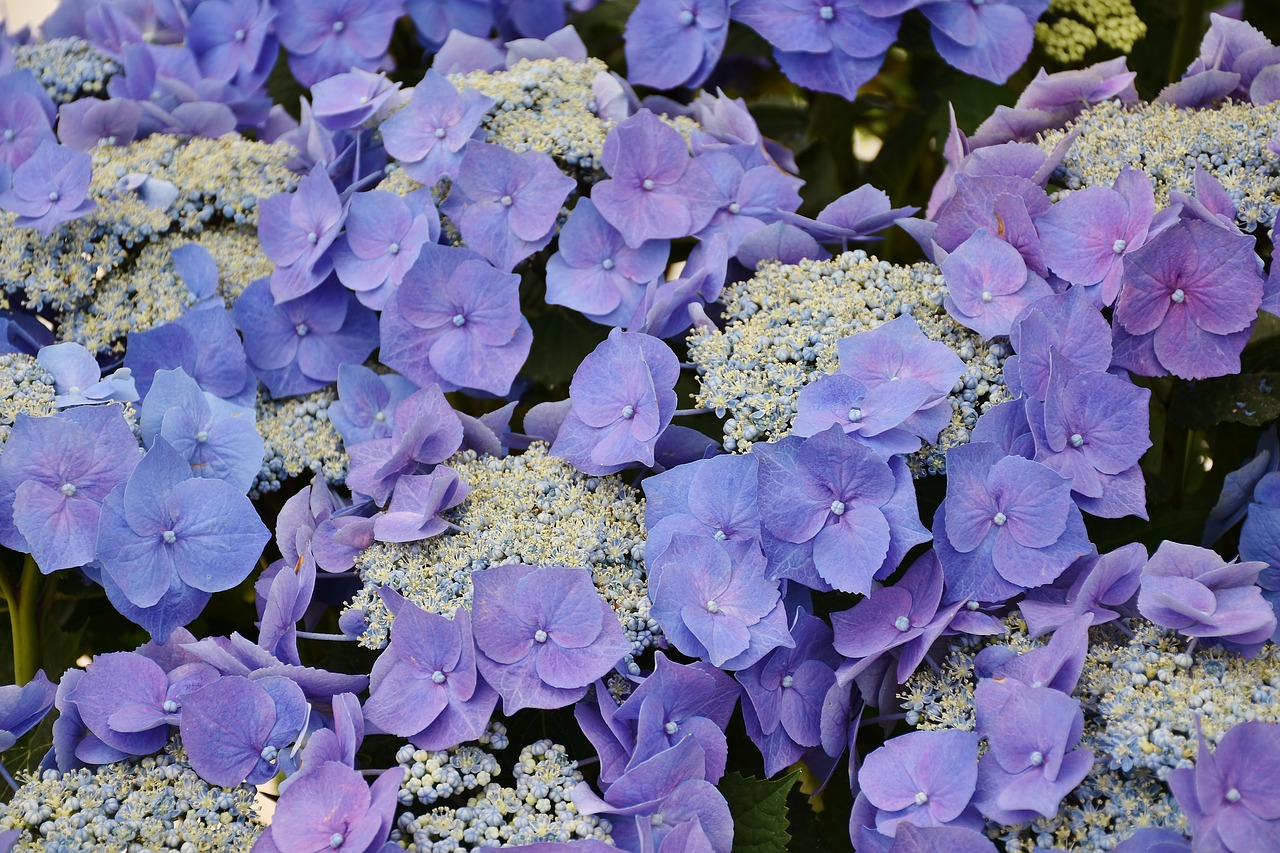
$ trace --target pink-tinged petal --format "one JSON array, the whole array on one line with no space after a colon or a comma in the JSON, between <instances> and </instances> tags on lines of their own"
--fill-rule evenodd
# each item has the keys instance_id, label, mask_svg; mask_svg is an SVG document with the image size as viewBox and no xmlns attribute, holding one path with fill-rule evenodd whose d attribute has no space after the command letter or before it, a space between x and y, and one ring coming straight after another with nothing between
<instances>
[{"instance_id":1,"label":"pink-tinged petal","mask_svg":"<svg viewBox=\"0 0 1280 853\"><path fill-rule=\"evenodd\" d=\"M877 508L869 506L849 506L839 517L837 523L825 525L813 539L813 561L820 575L835 588L847 592L870 593L873 576L881 567L889 551L891 532L883 513Z\"/></svg>"}]
</instances>

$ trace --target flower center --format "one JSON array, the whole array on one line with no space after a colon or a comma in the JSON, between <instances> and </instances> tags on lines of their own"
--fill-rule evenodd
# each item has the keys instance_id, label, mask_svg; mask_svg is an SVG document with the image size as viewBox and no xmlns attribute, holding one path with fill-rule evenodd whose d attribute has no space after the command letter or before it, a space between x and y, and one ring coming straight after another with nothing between
<instances>
[{"instance_id":1,"label":"flower center","mask_svg":"<svg viewBox=\"0 0 1280 853\"><path fill-rule=\"evenodd\" d=\"M298 336L305 336L309 333L309 329L305 323L300 323L295 326L295 331Z\"/></svg>"},{"instance_id":2,"label":"flower center","mask_svg":"<svg viewBox=\"0 0 1280 853\"><path fill-rule=\"evenodd\" d=\"M1123 253L1127 247L1127 241L1118 238L1113 244L1113 252L1117 254Z\"/></svg>"},{"instance_id":3,"label":"flower center","mask_svg":"<svg viewBox=\"0 0 1280 853\"><path fill-rule=\"evenodd\" d=\"M1177 288L1170 296L1172 302L1180 304L1185 301L1185 293L1181 288Z\"/></svg>"},{"instance_id":4,"label":"flower center","mask_svg":"<svg viewBox=\"0 0 1280 853\"><path fill-rule=\"evenodd\" d=\"M819 8L819 15L823 21L832 21L835 15L833 7L829 5L825 5Z\"/></svg>"},{"instance_id":5,"label":"flower center","mask_svg":"<svg viewBox=\"0 0 1280 853\"><path fill-rule=\"evenodd\" d=\"M614 268L615 264L612 258L606 258L601 263L602 267L606 270L611 270Z\"/></svg>"},{"instance_id":6,"label":"flower center","mask_svg":"<svg viewBox=\"0 0 1280 853\"><path fill-rule=\"evenodd\" d=\"M1031 765L1036 766L1042 765L1044 761L1044 756L1042 752L1037 750L1032 753L1029 760L1030 760Z\"/></svg>"},{"instance_id":7,"label":"flower center","mask_svg":"<svg viewBox=\"0 0 1280 853\"><path fill-rule=\"evenodd\" d=\"M260 758L269 763L274 763L277 757L278 751L276 747L271 745L268 745L263 747L260 753Z\"/></svg>"},{"instance_id":8,"label":"flower center","mask_svg":"<svg viewBox=\"0 0 1280 853\"><path fill-rule=\"evenodd\" d=\"M446 130L443 128L436 128L434 131L434 136L438 139L443 139L446 135Z\"/></svg>"},{"instance_id":9,"label":"flower center","mask_svg":"<svg viewBox=\"0 0 1280 853\"><path fill-rule=\"evenodd\" d=\"M50 201L55 202L59 200L60 196L57 191L51 191L48 196Z\"/></svg>"},{"instance_id":10,"label":"flower center","mask_svg":"<svg viewBox=\"0 0 1280 853\"><path fill-rule=\"evenodd\" d=\"M992 518L993 523L998 526L1003 526L1007 520L1007 516L1002 512L998 511Z\"/></svg>"},{"instance_id":11,"label":"flower center","mask_svg":"<svg viewBox=\"0 0 1280 853\"><path fill-rule=\"evenodd\" d=\"M540 643L544 643L548 640L548 635L546 631L542 629L538 629L535 633L534 638L536 642Z\"/></svg>"},{"instance_id":12,"label":"flower center","mask_svg":"<svg viewBox=\"0 0 1280 853\"><path fill-rule=\"evenodd\" d=\"M710 613L717 613L719 609L717 604L714 599L711 599L706 602L705 609Z\"/></svg>"},{"instance_id":13,"label":"flower center","mask_svg":"<svg viewBox=\"0 0 1280 853\"><path fill-rule=\"evenodd\" d=\"M1078 433L1073 433L1070 438L1070 442L1073 447L1078 448L1082 446L1085 442L1083 436Z\"/></svg>"},{"instance_id":14,"label":"flower center","mask_svg":"<svg viewBox=\"0 0 1280 853\"><path fill-rule=\"evenodd\" d=\"M165 701L162 706L165 713L170 714L177 713L180 709L180 704L171 699Z\"/></svg>"},{"instance_id":15,"label":"flower center","mask_svg":"<svg viewBox=\"0 0 1280 853\"><path fill-rule=\"evenodd\" d=\"M983 291L980 298L983 303L989 303L993 300L993 296L992 292L988 291Z\"/></svg>"},{"instance_id":16,"label":"flower center","mask_svg":"<svg viewBox=\"0 0 1280 853\"><path fill-rule=\"evenodd\" d=\"M649 179L645 179L642 183L642 188L647 191L653 190L655 185L653 180Z\"/></svg>"},{"instance_id":17,"label":"flower center","mask_svg":"<svg viewBox=\"0 0 1280 853\"><path fill-rule=\"evenodd\" d=\"M198 443L202 443L207 442L209 436L207 431L201 430L195 434L195 438Z\"/></svg>"},{"instance_id":18,"label":"flower center","mask_svg":"<svg viewBox=\"0 0 1280 853\"><path fill-rule=\"evenodd\" d=\"M233 34L233 39L236 41L244 41L247 35L244 29L237 29Z\"/></svg>"},{"instance_id":19,"label":"flower center","mask_svg":"<svg viewBox=\"0 0 1280 853\"><path fill-rule=\"evenodd\" d=\"M694 13L688 10L685 10L680 13L679 18L680 21L683 25L688 26L694 23L695 18Z\"/></svg>"},{"instance_id":20,"label":"flower center","mask_svg":"<svg viewBox=\"0 0 1280 853\"><path fill-rule=\"evenodd\" d=\"M839 500L834 500L831 505L830 508L831 513L840 516L845 512L846 508L845 504Z\"/></svg>"},{"instance_id":21,"label":"flower center","mask_svg":"<svg viewBox=\"0 0 1280 853\"><path fill-rule=\"evenodd\" d=\"M378 411L374 416L374 421L381 423L385 422L387 417L386 412L382 411Z\"/></svg>"},{"instance_id":22,"label":"flower center","mask_svg":"<svg viewBox=\"0 0 1280 853\"><path fill-rule=\"evenodd\" d=\"M668 735L672 735L676 734L679 729L679 727L677 723L673 721L670 721L665 724L664 729Z\"/></svg>"},{"instance_id":23,"label":"flower center","mask_svg":"<svg viewBox=\"0 0 1280 853\"><path fill-rule=\"evenodd\" d=\"M399 242L392 242L388 247L388 253L395 255L399 253L401 249Z\"/></svg>"},{"instance_id":24,"label":"flower center","mask_svg":"<svg viewBox=\"0 0 1280 853\"><path fill-rule=\"evenodd\" d=\"M624 419L629 419L633 417L635 412L634 407L628 404L622 410L621 414Z\"/></svg>"},{"instance_id":25,"label":"flower center","mask_svg":"<svg viewBox=\"0 0 1280 853\"><path fill-rule=\"evenodd\" d=\"M650 821L652 826L661 826L664 821L664 816L660 813L656 813L650 817Z\"/></svg>"},{"instance_id":26,"label":"flower center","mask_svg":"<svg viewBox=\"0 0 1280 853\"><path fill-rule=\"evenodd\" d=\"M728 205L728 210L731 214L735 215L739 213L741 209L741 207L737 202L733 202Z\"/></svg>"},{"instance_id":27,"label":"flower center","mask_svg":"<svg viewBox=\"0 0 1280 853\"><path fill-rule=\"evenodd\" d=\"M451 320L452 324L456 327L461 327L466 323L466 319L463 314L459 313L453 316Z\"/></svg>"},{"instance_id":28,"label":"flower center","mask_svg":"<svg viewBox=\"0 0 1280 853\"><path fill-rule=\"evenodd\" d=\"M510 207L513 202L511 195L505 195L501 197L500 202L503 206Z\"/></svg>"},{"instance_id":29,"label":"flower center","mask_svg":"<svg viewBox=\"0 0 1280 853\"><path fill-rule=\"evenodd\" d=\"M76 486L70 483L66 483L61 486L60 491L65 497L71 497L75 495L77 490Z\"/></svg>"},{"instance_id":30,"label":"flower center","mask_svg":"<svg viewBox=\"0 0 1280 853\"><path fill-rule=\"evenodd\" d=\"M913 798L916 804L922 806L927 803L929 798L926 793L922 791L918 791Z\"/></svg>"},{"instance_id":31,"label":"flower center","mask_svg":"<svg viewBox=\"0 0 1280 853\"><path fill-rule=\"evenodd\" d=\"M335 33L342 33L345 29L345 22L341 21L335 21L332 25L332 31Z\"/></svg>"},{"instance_id":32,"label":"flower center","mask_svg":"<svg viewBox=\"0 0 1280 853\"><path fill-rule=\"evenodd\" d=\"M170 544L174 543L176 540L176 533L171 529L162 532L162 539L165 543Z\"/></svg>"},{"instance_id":33,"label":"flower center","mask_svg":"<svg viewBox=\"0 0 1280 853\"><path fill-rule=\"evenodd\" d=\"M307 239L308 243L313 244L317 244L318 240L318 233L314 231L310 231L307 235Z\"/></svg>"},{"instance_id":34,"label":"flower center","mask_svg":"<svg viewBox=\"0 0 1280 853\"><path fill-rule=\"evenodd\" d=\"M856 421L860 420L863 414L860 408L854 407L848 411L848 419L851 421Z\"/></svg>"},{"instance_id":35,"label":"flower center","mask_svg":"<svg viewBox=\"0 0 1280 853\"><path fill-rule=\"evenodd\" d=\"M16 132L11 128L6 128L3 133L3 137L5 141L11 141L15 138Z\"/></svg>"},{"instance_id":36,"label":"flower center","mask_svg":"<svg viewBox=\"0 0 1280 853\"><path fill-rule=\"evenodd\" d=\"M905 615L898 617L895 621L895 627L901 632L907 632L910 627L910 623L909 618Z\"/></svg>"},{"instance_id":37,"label":"flower center","mask_svg":"<svg viewBox=\"0 0 1280 853\"><path fill-rule=\"evenodd\" d=\"M437 684L441 684L445 682L446 678L443 672L439 670L435 670L431 676L433 683Z\"/></svg>"},{"instance_id":38,"label":"flower center","mask_svg":"<svg viewBox=\"0 0 1280 853\"><path fill-rule=\"evenodd\" d=\"M330 839L330 847L334 849L340 848L343 844L345 840L343 834L335 832Z\"/></svg>"},{"instance_id":39,"label":"flower center","mask_svg":"<svg viewBox=\"0 0 1280 853\"><path fill-rule=\"evenodd\" d=\"M1233 787L1226 792L1225 797L1226 801L1234 803L1237 802L1241 799L1241 795L1237 788Z\"/></svg>"},{"instance_id":40,"label":"flower center","mask_svg":"<svg viewBox=\"0 0 1280 853\"><path fill-rule=\"evenodd\" d=\"M728 538L726 534L723 530L717 529L714 534L714 538L718 541L724 541Z\"/></svg>"},{"instance_id":41,"label":"flower center","mask_svg":"<svg viewBox=\"0 0 1280 853\"><path fill-rule=\"evenodd\" d=\"M370 98L366 95L362 95L359 99L359 103L363 105L368 104Z\"/></svg>"},{"instance_id":42,"label":"flower center","mask_svg":"<svg viewBox=\"0 0 1280 853\"><path fill-rule=\"evenodd\" d=\"M783 688L791 688L794 684L794 677L790 675L787 675L782 678L780 683Z\"/></svg>"}]
</instances>

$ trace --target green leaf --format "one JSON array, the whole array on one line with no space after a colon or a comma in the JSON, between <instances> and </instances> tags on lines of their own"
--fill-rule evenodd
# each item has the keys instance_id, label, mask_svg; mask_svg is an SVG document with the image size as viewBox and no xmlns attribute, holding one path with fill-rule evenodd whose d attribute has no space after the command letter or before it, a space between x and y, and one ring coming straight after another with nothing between
<instances>
[{"instance_id":1,"label":"green leaf","mask_svg":"<svg viewBox=\"0 0 1280 853\"><path fill-rule=\"evenodd\" d=\"M800 776L797 770L775 780L764 780L732 772L723 777L718 787L728 802L734 822L734 853L786 853L790 839L787 800L788 793Z\"/></svg>"},{"instance_id":2,"label":"green leaf","mask_svg":"<svg viewBox=\"0 0 1280 853\"><path fill-rule=\"evenodd\" d=\"M549 389L559 389L568 385L581 361L608 336L609 328L592 322L575 312L551 306L545 310L531 311L527 315L534 334L532 348L523 370L524 374Z\"/></svg>"},{"instance_id":3,"label":"green leaf","mask_svg":"<svg viewBox=\"0 0 1280 853\"><path fill-rule=\"evenodd\" d=\"M1253 426L1264 425L1280 417L1280 394L1275 393L1280 387L1280 371L1268 370L1215 378L1178 386L1175 390L1169 408L1169 417L1172 422L1190 429L1200 429L1226 422L1242 423Z\"/></svg>"}]
</instances>

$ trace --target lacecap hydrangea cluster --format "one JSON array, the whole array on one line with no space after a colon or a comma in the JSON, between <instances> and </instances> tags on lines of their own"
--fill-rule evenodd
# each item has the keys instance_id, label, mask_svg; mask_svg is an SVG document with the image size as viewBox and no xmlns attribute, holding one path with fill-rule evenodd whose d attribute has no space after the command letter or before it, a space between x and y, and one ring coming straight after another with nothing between
<instances>
[{"instance_id":1,"label":"lacecap hydrangea cluster","mask_svg":"<svg viewBox=\"0 0 1280 853\"><path fill-rule=\"evenodd\" d=\"M1046 14L1035 26L1036 43L1050 59L1063 64L1077 63L1085 59L1089 52L1100 47L1129 55L1137 41L1145 37L1148 29L1129 0L1050 0Z\"/></svg>"},{"instance_id":2,"label":"lacecap hydrangea cluster","mask_svg":"<svg viewBox=\"0 0 1280 853\"><path fill-rule=\"evenodd\" d=\"M0 806L0 837L8 830L19 830L13 849L43 853L70 853L74 851L99 851L172 850L188 853L195 851L220 850L248 853L261 831L255 788L245 785L227 787L210 784L192 769L176 737L159 753L95 767L63 771L51 769L38 772L24 782L8 801Z\"/></svg>"}]
</instances>

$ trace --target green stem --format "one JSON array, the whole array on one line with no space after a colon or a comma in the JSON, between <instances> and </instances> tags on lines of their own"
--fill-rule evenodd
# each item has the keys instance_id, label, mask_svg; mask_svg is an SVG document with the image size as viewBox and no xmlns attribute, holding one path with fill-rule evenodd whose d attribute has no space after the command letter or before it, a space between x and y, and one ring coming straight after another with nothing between
<instances>
[{"instance_id":1,"label":"green stem","mask_svg":"<svg viewBox=\"0 0 1280 853\"><path fill-rule=\"evenodd\" d=\"M38 623L37 618L42 576L33 558L27 554L16 590L10 577L0 569L0 591L8 606L13 644L14 675L16 684L23 685L31 681L39 668Z\"/></svg>"}]
</instances>

